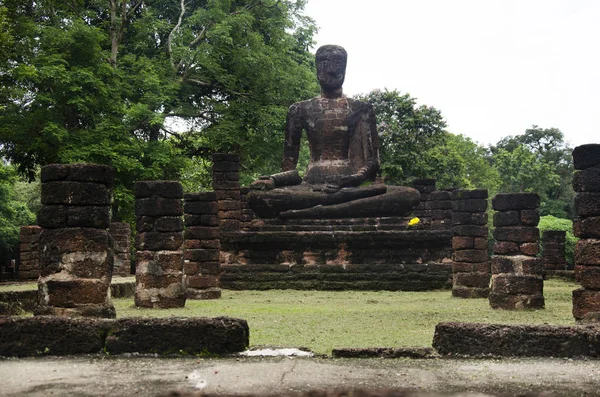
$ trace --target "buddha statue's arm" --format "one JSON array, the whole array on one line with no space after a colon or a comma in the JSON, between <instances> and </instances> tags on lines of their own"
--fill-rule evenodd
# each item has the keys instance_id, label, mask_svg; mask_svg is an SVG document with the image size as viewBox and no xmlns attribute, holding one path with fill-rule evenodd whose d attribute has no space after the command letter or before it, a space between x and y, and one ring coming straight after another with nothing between
<instances>
[{"instance_id":1,"label":"buddha statue's arm","mask_svg":"<svg viewBox=\"0 0 600 397\"><path fill-rule=\"evenodd\" d=\"M278 187L302 184L302 179L296 169L298 161L300 148L300 144L302 132L301 109L298 104L294 104L289 109L286 122L286 132L284 146L284 151L282 163L282 172L267 176L262 176L250 186L255 189L269 190Z\"/></svg>"},{"instance_id":2,"label":"buddha statue's arm","mask_svg":"<svg viewBox=\"0 0 600 397\"><path fill-rule=\"evenodd\" d=\"M296 169L298 161L300 149L300 145L302 133L302 127L301 108L299 104L293 104L289 109L287 116L282 166L282 171L284 172Z\"/></svg>"}]
</instances>

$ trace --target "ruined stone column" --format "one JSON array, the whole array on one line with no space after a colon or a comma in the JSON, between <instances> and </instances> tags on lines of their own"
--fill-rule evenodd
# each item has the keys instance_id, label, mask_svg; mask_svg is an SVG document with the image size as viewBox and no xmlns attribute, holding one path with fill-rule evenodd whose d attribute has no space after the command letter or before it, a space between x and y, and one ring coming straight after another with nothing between
<instances>
[{"instance_id":1,"label":"ruined stone column","mask_svg":"<svg viewBox=\"0 0 600 397\"><path fill-rule=\"evenodd\" d=\"M420 202L418 206L414 209L413 214L414 216L419 218L422 224L427 225L431 225L432 219L432 207L430 198L430 194L436 191L436 179L422 178L420 179L416 179L412 181L412 187L420 192Z\"/></svg>"},{"instance_id":2,"label":"ruined stone column","mask_svg":"<svg viewBox=\"0 0 600 397\"><path fill-rule=\"evenodd\" d=\"M136 182L134 190L137 233L135 241L136 255L136 280L135 303L137 307L164 308L184 307L186 298L183 280L183 190L181 184L176 181L142 181Z\"/></svg>"},{"instance_id":3,"label":"ruined stone column","mask_svg":"<svg viewBox=\"0 0 600 397\"><path fill-rule=\"evenodd\" d=\"M235 154L213 154L213 161L212 184L218 202L219 218L219 224L221 231L239 231L240 227L241 207L240 203L241 197L240 191L239 174L240 169L239 156Z\"/></svg>"},{"instance_id":4,"label":"ruined stone column","mask_svg":"<svg viewBox=\"0 0 600 397\"><path fill-rule=\"evenodd\" d=\"M493 254L491 262L492 270L492 287L489 297L490 307L510 310L539 309L544 308L543 285L543 263L541 258L536 258L539 248L539 229L536 227L539 221L538 209L540 202L539 195L531 193L522 193L518 194L497 194L492 201L493 209L497 211L494 215L494 236L496 241L493 247Z\"/></svg>"},{"instance_id":5,"label":"ruined stone column","mask_svg":"<svg viewBox=\"0 0 600 397\"><path fill-rule=\"evenodd\" d=\"M185 221L184 266L186 293L188 299L217 299L221 297L221 290L219 286L220 264L219 260L220 254L220 234L218 214L219 210L215 192L204 192L184 195L185 202L184 207Z\"/></svg>"},{"instance_id":6,"label":"ruined stone column","mask_svg":"<svg viewBox=\"0 0 600 397\"><path fill-rule=\"evenodd\" d=\"M115 317L115 311L111 300L110 291L113 263L112 240L108 231L111 218L112 185L115 171L109 166L88 164L74 164L72 165L49 165L42 168L41 175L41 197L42 207L38 215L38 223L44 230L40 233L39 248L41 277L38 282L38 306L35 315L47 314L65 316Z\"/></svg>"},{"instance_id":7,"label":"ruined stone column","mask_svg":"<svg viewBox=\"0 0 600 397\"><path fill-rule=\"evenodd\" d=\"M543 250L542 254L544 265L544 271L565 270L566 264L565 250L566 232L557 230L547 230L542 233L542 244Z\"/></svg>"},{"instance_id":8,"label":"ruined stone column","mask_svg":"<svg viewBox=\"0 0 600 397\"><path fill-rule=\"evenodd\" d=\"M36 279L40 276L39 253L39 238L42 228L38 226L22 226L20 229L20 255L19 276L19 280L29 280Z\"/></svg>"},{"instance_id":9,"label":"ruined stone column","mask_svg":"<svg viewBox=\"0 0 600 397\"><path fill-rule=\"evenodd\" d=\"M440 191L435 191L430 194L428 198L431 206L431 230L448 230L453 228L452 219L452 208L453 204L450 191L442 190Z\"/></svg>"},{"instance_id":10,"label":"ruined stone column","mask_svg":"<svg viewBox=\"0 0 600 397\"><path fill-rule=\"evenodd\" d=\"M114 242L114 261L113 274L121 276L131 276L131 257L130 253L131 233L131 228L129 224L125 222L112 222L110 226L110 233Z\"/></svg>"},{"instance_id":11,"label":"ruined stone column","mask_svg":"<svg viewBox=\"0 0 600 397\"><path fill-rule=\"evenodd\" d=\"M573 160L576 171L573 180L573 187L576 192L575 205L576 219L573 224L574 235L580 238L576 245L574 259L576 277L582 288L573 291L573 315L576 320L587 322L600 321L600 144L590 144L576 147L573 152Z\"/></svg>"},{"instance_id":12,"label":"ruined stone column","mask_svg":"<svg viewBox=\"0 0 600 397\"><path fill-rule=\"evenodd\" d=\"M453 234L452 244L453 250L453 260L452 264L453 274L453 281L452 296L462 298L487 298L489 294L490 274L490 265L488 251L488 229L487 202L488 194L487 190L456 190L451 193L453 204L452 212Z\"/></svg>"}]
</instances>

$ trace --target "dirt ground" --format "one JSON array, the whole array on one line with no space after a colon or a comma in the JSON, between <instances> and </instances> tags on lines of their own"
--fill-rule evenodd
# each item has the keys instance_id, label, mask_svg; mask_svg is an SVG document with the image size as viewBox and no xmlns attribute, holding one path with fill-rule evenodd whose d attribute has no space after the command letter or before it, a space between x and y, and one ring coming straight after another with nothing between
<instances>
[{"instance_id":1,"label":"dirt ground","mask_svg":"<svg viewBox=\"0 0 600 397\"><path fill-rule=\"evenodd\" d=\"M85 356L87 357L49 357L0 360L0 396L36 396L59 395L83 396L102 395L156 396L173 390L244 394L251 393L270 395L326 388L403 388L420 391L444 393L477 393L514 396L532 392L560 396L600 396L600 361L561 359L480 359L476 360L440 359L419 360L411 359L347 359L280 357L265 358L255 357L210 359L182 358Z\"/></svg>"}]
</instances>

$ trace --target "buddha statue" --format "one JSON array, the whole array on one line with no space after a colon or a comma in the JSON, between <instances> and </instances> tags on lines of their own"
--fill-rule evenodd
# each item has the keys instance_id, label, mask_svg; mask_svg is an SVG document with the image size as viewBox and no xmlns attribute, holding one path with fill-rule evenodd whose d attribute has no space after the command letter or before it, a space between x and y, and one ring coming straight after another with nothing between
<instances>
[{"instance_id":1,"label":"buddha statue","mask_svg":"<svg viewBox=\"0 0 600 397\"><path fill-rule=\"evenodd\" d=\"M419 204L420 195L418 191L409 187L389 186L374 182L379 168L379 145L375 114L372 105L344 96L342 87L345 77L347 53L341 46L327 45L319 48L316 54L317 77L321 88L321 96L293 104L288 111L281 173L262 177L250 185L252 189L248 195L248 203L258 216L265 218L338 218L406 215ZM302 179L296 169L299 156L302 131L306 131L310 152L310 162Z\"/></svg>"}]
</instances>

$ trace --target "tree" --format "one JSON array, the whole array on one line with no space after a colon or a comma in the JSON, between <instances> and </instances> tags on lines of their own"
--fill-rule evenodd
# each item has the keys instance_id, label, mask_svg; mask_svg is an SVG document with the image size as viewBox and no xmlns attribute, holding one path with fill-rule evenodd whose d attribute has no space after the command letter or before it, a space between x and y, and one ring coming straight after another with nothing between
<instances>
[{"instance_id":1,"label":"tree","mask_svg":"<svg viewBox=\"0 0 600 397\"><path fill-rule=\"evenodd\" d=\"M19 236L20 226L33 224L35 221L35 215L30 211L25 203L19 201L15 193L15 184L18 180L16 172L13 167L3 164L0 158L0 257L7 253L12 251L12 249L19 241Z\"/></svg>"},{"instance_id":2,"label":"tree","mask_svg":"<svg viewBox=\"0 0 600 397\"><path fill-rule=\"evenodd\" d=\"M489 150L465 136L458 134L445 133L443 141L423 154L427 161L425 168L425 174L437 180L438 187L472 189L488 189L490 196L496 193L500 184L500 177L498 171L491 165Z\"/></svg>"},{"instance_id":3,"label":"tree","mask_svg":"<svg viewBox=\"0 0 600 397\"><path fill-rule=\"evenodd\" d=\"M429 159L423 154L444 142L446 135L445 128L446 124L441 115L440 111L432 107L416 105L416 99L407 94L402 94L396 90L391 91L387 90L374 90L367 94L357 96L358 99L371 103L374 107L377 116L380 141L381 170L387 181L393 184L407 184L412 179L420 177L432 177L427 173L432 170L428 165Z\"/></svg>"},{"instance_id":4,"label":"tree","mask_svg":"<svg viewBox=\"0 0 600 397\"><path fill-rule=\"evenodd\" d=\"M531 161L533 166L538 168L538 173L535 181L529 181L536 187L531 187L529 191L533 191L539 194L542 200L540 211L542 215L552 215L562 218L571 218L573 214L573 205L574 193L571 186L574 169L571 156L572 150L564 141L564 134L558 129L554 128L544 129L534 125L523 134L504 138L490 148L495 157L503 151L512 153L520 147L522 152L517 155L523 157L523 151L529 152L527 161ZM513 180L520 179L524 182L528 178L510 174L509 179ZM523 169L518 172L527 174L530 170Z\"/></svg>"},{"instance_id":5,"label":"tree","mask_svg":"<svg viewBox=\"0 0 600 397\"><path fill-rule=\"evenodd\" d=\"M282 146L285 115L288 106L299 99L310 97L317 91L312 58L308 51L315 29L313 21L301 15L305 0L201 0L192 2L159 0L43 0L37 1L5 0L0 9L0 23L5 29L0 37L0 153L16 165L21 173L32 178L38 166L50 163L92 162L112 165L117 171L115 216L132 220L132 185L135 180L179 177L182 168L191 163L183 156L195 156L206 160L214 150L238 151L248 166L247 174L272 170L279 160L277 153Z\"/></svg>"}]
</instances>

